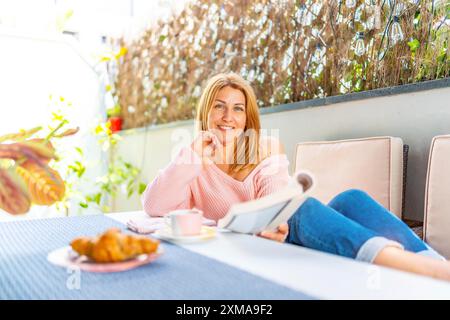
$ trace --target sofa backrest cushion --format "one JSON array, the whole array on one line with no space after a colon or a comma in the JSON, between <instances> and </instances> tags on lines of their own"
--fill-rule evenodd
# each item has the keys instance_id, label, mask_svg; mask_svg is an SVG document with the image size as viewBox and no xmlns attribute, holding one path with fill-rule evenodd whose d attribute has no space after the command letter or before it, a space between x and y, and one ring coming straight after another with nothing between
<instances>
[{"instance_id":1,"label":"sofa backrest cushion","mask_svg":"<svg viewBox=\"0 0 450 320\"><path fill-rule=\"evenodd\" d=\"M296 144L295 171L306 170L314 174L316 185L311 192L312 196L326 203L339 193L349 189L360 189L365 191L386 208L401 218L402 209L403 177L403 141L399 138L386 136L334 141L306 142Z\"/></svg>"},{"instance_id":2,"label":"sofa backrest cushion","mask_svg":"<svg viewBox=\"0 0 450 320\"><path fill-rule=\"evenodd\" d=\"M424 219L424 240L432 247L447 258L450 258L450 135L435 136L432 141L429 155L425 194Z\"/></svg>"}]
</instances>

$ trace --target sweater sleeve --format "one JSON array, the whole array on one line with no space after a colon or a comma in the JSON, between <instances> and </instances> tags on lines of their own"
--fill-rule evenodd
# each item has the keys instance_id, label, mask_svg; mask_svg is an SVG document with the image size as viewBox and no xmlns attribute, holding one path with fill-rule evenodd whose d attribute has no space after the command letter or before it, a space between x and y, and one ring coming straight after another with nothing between
<instances>
[{"instance_id":1,"label":"sweater sleeve","mask_svg":"<svg viewBox=\"0 0 450 320\"><path fill-rule=\"evenodd\" d=\"M255 175L255 182L256 198L260 198L270 194L281 189L289 185L290 178L288 170L289 162L285 154L278 154L265 159Z\"/></svg>"},{"instance_id":2,"label":"sweater sleeve","mask_svg":"<svg viewBox=\"0 0 450 320\"><path fill-rule=\"evenodd\" d=\"M189 209L193 207L190 183L201 173L202 167L201 158L189 147L184 147L177 156L167 167L160 171L156 178L148 185L142 196L142 203L144 211L149 215L153 217L158 216L162 216L170 211L178 209Z\"/></svg>"}]
</instances>

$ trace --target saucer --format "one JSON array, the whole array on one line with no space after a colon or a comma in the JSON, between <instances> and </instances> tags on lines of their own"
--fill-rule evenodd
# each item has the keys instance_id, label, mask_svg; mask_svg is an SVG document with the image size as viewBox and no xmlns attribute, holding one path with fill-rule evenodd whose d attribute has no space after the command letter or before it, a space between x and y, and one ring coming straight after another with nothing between
<instances>
[{"instance_id":1,"label":"saucer","mask_svg":"<svg viewBox=\"0 0 450 320\"><path fill-rule=\"evenodd\" d=\"M66 268L78 268L83 271L92 272L97 272L101 273L106 272L117 272L124 271L136 268L140 266L148 264L158 258L163 252L162 247L158 246L157 252L149 254L143 254L131 259L119 262L103 263L99 263L91 260L85 256L81 256L74 251L69 245L52 251L47 255L47 260L54 265Z\"/></svg>"},{"instance_id":2,"label":"saucer","mask_svg":"<svg viewBox=\"0 0 450 320\"><path fill-rule=\"evenodd\" d=\"M214 228L206 226L202 226L200 235L186 236L179 236L173 235L171 229L167 228L163 228L156 231L153 235L164 240L179 242L194 242L206 240L214 238L216 235L216 228Z\"/></svg>"}]
</instances>

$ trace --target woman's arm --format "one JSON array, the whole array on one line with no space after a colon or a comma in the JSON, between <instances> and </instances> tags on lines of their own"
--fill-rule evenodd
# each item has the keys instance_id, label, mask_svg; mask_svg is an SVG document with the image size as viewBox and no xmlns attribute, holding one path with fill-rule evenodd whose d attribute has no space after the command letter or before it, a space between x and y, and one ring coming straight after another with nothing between
<instances>
[{"instance_id":1,"label":"woman's arm","mask_svg":"<svg viewBox=\"0 0 450 320\"><path fill-rule=\"evenodd\" d=\"M147 214L153 217L158 216L162 216L170 211L178 209L190 209L193 205L190 184L200 173L202 169L202 160L189 146L182 149L178 155L165 169L161 170L156 178L147 187L142 196L142 202L144 210Z\"/></svg>"},{"instance_id":2,"label":"woman's arm","mask_svg":"<svg viewBox=\"0 0 450 320\"><path fill-rule=\"evenodd\" d=\"M190 147L183 148L175 159L163 170L159 174L153 182L147 186L142 198L143 207L145 212L151 216L162 216L170 211L178 209L189 209L194 206L193 199L191 192L190 184L201 172L203 164L208 162L213 154L217 146L217 139L212 133L205 131L200 131Z\"/></svg>"}]
</instances>

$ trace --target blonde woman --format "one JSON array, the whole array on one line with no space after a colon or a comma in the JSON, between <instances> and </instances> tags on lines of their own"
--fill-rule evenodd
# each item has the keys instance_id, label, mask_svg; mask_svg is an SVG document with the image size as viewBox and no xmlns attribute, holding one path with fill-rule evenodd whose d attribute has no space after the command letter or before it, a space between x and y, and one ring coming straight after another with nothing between
<instances>
[{"instance_id":1,"label":"blonde woman","mask_svg":"<svg viewBox=\"0 0 450 320\"><path fill-rule=\"evenodd\" d=\"M160 172L143 194L143 205L145 212L151 216L162 216L172 210L196 207L204 212L205 217L217 221L225 215L232 204L263 197L289 184L288 160L278 140L263 138L260 134L260 117L255 95L250 85L236 73L217 74L209 80L200 99L197 112L197 135L190 147L184 148L172 162ZM327 206L312 197L306 200L287 223L279 226L276 232L263 231L260 236L274 240L298 245L367 262L442 279L450 280L450 263L419 239L404 223L361 190L349 190L337 195Z\"/></svg>"}]
</instances>

